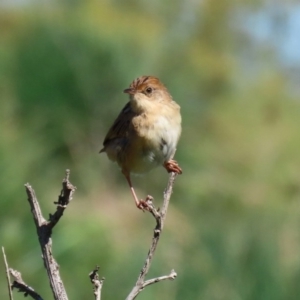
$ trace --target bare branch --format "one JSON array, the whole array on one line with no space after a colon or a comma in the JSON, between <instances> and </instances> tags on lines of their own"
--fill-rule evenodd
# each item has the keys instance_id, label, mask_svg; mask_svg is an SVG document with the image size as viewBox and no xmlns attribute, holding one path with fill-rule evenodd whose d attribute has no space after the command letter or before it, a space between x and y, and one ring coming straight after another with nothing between
<instances>
[{"instance_id":1,"label":"bare branch","mask_svg":"<svg viewBox=\"0 0 300 300\"><path fill-rule=\"evenodd\" d=\"M151 196L148 196L146 200L148 207L148 211L152 214L156 221L156 227L155 227L151 245L143 267L140 273L136 283L129 295L127 296L126 300L131 300L135 299L140 292L147 286L154 283L167 279L174 279L177 275L173 269L170 274L171 275L159 277L145 281L145 278L150 268L151 263L156 249L158 244L161 233L163 229L164 224L170 199L173 189L174 182L177 175L176 173L171 173L166 190L165 189L162 210L160 211L155 208L152 201L153 200Z\"/></svg>"},{"instance_id":2,"label":"bare branch","mask_svg":"<svg viewBox=\"0 0 300 300\"><path fill-rule=\"evenodd\" d=\"M56 203L56 210L54 214L50 214L48 222L43 216L34 190L29 184L25 184L25 186L33 217L36 227L45 267L47 271L51 287L55 300L68 300L68 298L59 273L59 267L52 254L52 242L51 238L52 230L59 221L72 198L76 188L69 181L70 170L66 170L66 175L63 181L63 187ZM126 300L134 300L140 292L147 286L167 279L171 280L175 279L177 275L173 269L169 275L158 277L144 281L147 275L163 229L169 203L172 192L175 179L178 174L171 173L164 195L162 210L156 209L153 203L153 198L149 195L146 200L147 204L147 209L156 220L156 226L153 235L152 242L142 269L139 275L136 283ZM6 266L6 268L15 279L12 285L8 282L9 286L13 288L17 288L27 296L28 295L35 299L42 300L42 298L30 287L23 281L20 273L12 269L8 269L4 249L2 249ZM100 267L96 267L89 275L91 281L94 286L94 292L95 300L101 300L101 291L105 278L99 279L98 271ZM12 300L12 294L9 299Z\"/></svg>"},{"instance_id":3,"label":"bare branch","mask_svg":"<svg viewBox=\"0 0 300 300\"><path fill-rule=\"evenodd\" d=\"M14 281L12 285L12 288L17 288L18 290L18 292L20 292L24 293L24 296L27 297L28 295L32 297L33 299L38 300L43 300L43 299L38 293L34 291L34 289L27 285L23 280L20 272L17 271L10 268L9 270L10 274L14 277Z\"/></svg>"},{"instance_id":4,"label":"bare branch","mask_svg":"<svg viewBox=\"0 0 300 300\"><path fill-rule=\"evenodd\" d=\"M99 276L98 272L99 270L99 266L96 266L95 268L89 275L91 281L94 286L94 292L95 300L101 300L101 293L102 287L105 279L103 276L101 280L99 280Z\"/></svg>"},{"instance_id":5,"label":"bare branch","mask_svg":"<svg viewBox=\"0 0 300 300\"><path fill-rule=\"evenodd\" d=\"M56 210L54 214L49 216L49 221L46 221L42 214L34 189L27 183L25 186L27 194L37 231L39 242L41 247L44 264L47 271L51 287L55 300L67 300L68 298L61 278L59 272L59 266L55 260L52 254L52 240L51 238L52 230L58 222L62 216L67 206L72 199L72 196L76 189L69 181L69 177L70 171L66 169L66 175L63 181L63 186L60 196L59 194L58 201L54 203L57 205Z\"/></svg>"},{"instance_id":6,"label":"bare branch","mask_svg":"<svg viewBox=\"0 0 300 300\"><path fill-rule=\"evenodd\" d=\"M5 251L3 246L2 248L3 258L4 260L6 271L7 285L8 283L9 299L12 300L13 300L12 289L11 281L10 280L9 269L7 261Z\"/></svg>"},{"instance_id":7,"label":"bare branch","mask_svg":"<svg viewBox=\"0 0 300 300\"><path fill-rule=\"evenodd\" d=\"M175 270L171 270L170 274L165 276L162 276L148 280L144 282L143 287L143 288L154 283L155 283L165 280L174 280L177 276L177 272L176 274Z\"/></svg>"}]
</instances>

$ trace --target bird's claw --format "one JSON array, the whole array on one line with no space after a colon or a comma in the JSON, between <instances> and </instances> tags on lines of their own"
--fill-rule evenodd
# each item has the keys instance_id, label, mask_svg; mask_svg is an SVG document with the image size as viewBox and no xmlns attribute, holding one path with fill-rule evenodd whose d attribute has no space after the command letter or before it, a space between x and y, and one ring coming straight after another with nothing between
<instances>
[{"instance_id":1,"label":"bird's claw","mask_svg":"<svg viewBox=\"0 0 300 300\"><path fill-rule=\"evenodd\" d=\"M138 200L140 201L136 204L137 208L141 209L144 213L146 209L148 211L149 211L151 206L152 206L153 197L149 195L148 195L145 200Z\"/></svg>"},{"instance_id":2,"label":"bird's claw","mask_svg":"<svg viewBox=\"0 0 300 300\"><path fill-rule=\"evenodd\" d=\"M177 162L178 161L172 160L170 160L166 162L165 161L164 166L169 173L172 172L179 174L182 174L182 170L179 166Z\"/></svg>"}]
</instances>

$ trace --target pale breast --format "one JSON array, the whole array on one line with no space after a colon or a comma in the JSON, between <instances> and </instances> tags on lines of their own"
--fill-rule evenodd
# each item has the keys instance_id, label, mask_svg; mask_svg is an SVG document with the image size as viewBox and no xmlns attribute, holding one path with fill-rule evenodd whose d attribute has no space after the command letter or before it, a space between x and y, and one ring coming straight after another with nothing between
<instances>
[{"instance_id":1,"label":"pale breast","mask_svg":"<svg viewBox=\"0 0 300 300\"><path fill-rule=\"evenodd\" d=\"M155 123L154 126L157 132L159 132L160 144L160 153L163 157L163 161L166 161L172 158L175 152L176 148L181 132L181 126L179 122L175 120L173 120L164 116L160 116Z\"/></svg>"},{"instance_id":2,"label":"pale breast","mask_svg":"<svg viewBox=\"0 0 300 300\"><path fill-rule=\"evenodd\" d=\"M141 150L143 153L142 158L146 168L151 169L157 166L162 164L172 158L176 150L176 148L181 132L181 123L180 114L172 118L168 114L150 115L150 114L143 117L143 121L140 121L148 125L141 126L142 130L139 131L139 133L142 145Z\"/></svg>"}]
</instances>

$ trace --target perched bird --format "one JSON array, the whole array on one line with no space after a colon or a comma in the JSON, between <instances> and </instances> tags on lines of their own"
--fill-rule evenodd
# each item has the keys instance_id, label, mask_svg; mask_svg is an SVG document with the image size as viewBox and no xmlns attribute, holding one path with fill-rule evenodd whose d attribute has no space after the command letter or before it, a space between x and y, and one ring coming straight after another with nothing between
<instances>
[{"instance_id":1,"label":"perched bird","mask_svg":"<svg viewBox=\"0 0 300 300\"><path fill-rule=\"evenodd\" d=\"M117 162L129 185L137 207L143 210L148 207L145 201L138 199L132 185L130 174L143 174L160 165L164 166L168 172L183 173L178 164L173 158L181 132L181 121L180 106L173 100L166 87L162 84L158 78L151 76L141 76L133 81L128 88L123 92L129 94L130 100L125 106L120 113L105 137L102 148L99 153L105 152L110 160Z\"/></svg>"}]
</instances>

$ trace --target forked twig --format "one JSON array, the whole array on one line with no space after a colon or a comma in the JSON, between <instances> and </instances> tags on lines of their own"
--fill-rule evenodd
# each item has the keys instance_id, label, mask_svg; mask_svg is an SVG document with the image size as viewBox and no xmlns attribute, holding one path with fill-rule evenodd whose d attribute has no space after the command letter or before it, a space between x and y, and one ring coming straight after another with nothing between
<instances>
[{"instance_id":1,"label":"forked twig","mask_svg":"<svg viewBox=\"0 0 300 300\"><path fill-rule=\"evenodd\" d=\"M172 269L170 275L162 276L145 281L145 278L150 268L151 263L156 249L164 226L164 222L166 218L167 211L170 199L173 189L174 182L177 175L176 173L171 173L168 183L167 187L164 193L163 205L161 211L157 210L153 205L152 198L148 196L146 200L148 207L149 212L152 214L156 221L156 227L155 227L151 245L143 267L138 277L137 281L135 285L128 296L127 296L126 300L131 300L135 299L140 292L147 286L160 281L168 279L174 280L178 274Z\"/></svg>"},{"instance_id":2,"label":"forked twig","mask_svg":"<svg viewBox=\"0 0 300 300\"><path fill-rule=\"evenodd\" d=\"M24 282L22 278L21 273L16 270L14 270L10 268L9 271L12 276L14 279L14 281L12 285L12 288L14 288L18 289L18 292L20 292L24 293L24 296L27 297L28 295L32 297L33 299L38 300L43 300L43 298L31 287Z\"/></svg>"},{"instance_id":3,"label":"forked twig","mask_svg":"<svg viewBox=\"0 0 300 300\"><path fill-rule=\"evenodd\" d=\"M69 181L70 170L66 170L66 175L62 182L63 187L57 201L53 203L57 204L55 214L50 214L48 222L43 216L34 190L28 183L25 186L27 194L37 231L39 241L42 253L42 257L44 262L44 265L47 271L51 287L55 300L66 300L68 299L59 271L59 267L52 253L52 240L51 238L52 230L58 222L62 216L67 206L72 199L72 196L76 189Z\"/></svg>"}]
</instances>

